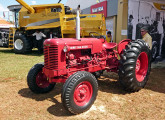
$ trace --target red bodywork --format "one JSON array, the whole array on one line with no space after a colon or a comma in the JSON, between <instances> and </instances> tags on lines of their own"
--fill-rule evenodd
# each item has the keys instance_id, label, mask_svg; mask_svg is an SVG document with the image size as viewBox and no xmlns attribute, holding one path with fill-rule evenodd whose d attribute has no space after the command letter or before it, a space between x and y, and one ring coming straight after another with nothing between
<instances>
[{"instance_id":1,"label":"red bodywork","mask_svg":"<svg viewBox=\"0 0 165 120\"><path fill-rule=\"evenodd\" d=\"M118 60L117 56L118 52L113 49L118 45L116 43L108 43L102 39L92 38L81 38L81 42L76 39L72 38L59 38L57 39L47 39L44 43L44 66L43 71L45 75L49 78L49 83L56 82L65 82L68 77L74 73L78 71L87 71L92 73L101 70L110 70L116 72L117 72L118 68ZM120 50L124 48L130 41L126 40L124 41L117 46ZM67 52L63 50L64 48L68 51Z\"/></svg>"}]
</instances>

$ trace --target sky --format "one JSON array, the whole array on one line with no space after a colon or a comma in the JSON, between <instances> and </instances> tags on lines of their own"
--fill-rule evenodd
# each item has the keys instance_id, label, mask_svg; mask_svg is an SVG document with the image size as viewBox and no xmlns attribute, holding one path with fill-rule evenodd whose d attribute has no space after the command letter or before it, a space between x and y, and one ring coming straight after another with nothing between
<instances>
[{"instance_id":1,"label":"sky","mask_svg":"<svg viewBox=\"0 0 165 120\"><path fill-rule=\"evenodd\" d=\"M3 11L8 11L7 6L14 5L18 5L19 3L15 0L0 0L0 17L5 19L9 19L7 18L8 16L8 12L4 12L5 14L5 18L3 16ZM24 0L27 4L32 5L45 4L49 4L58 3L59 0ZM61 3L65 4L67 0L61 0Z\"/></svg>"}]
</instances>

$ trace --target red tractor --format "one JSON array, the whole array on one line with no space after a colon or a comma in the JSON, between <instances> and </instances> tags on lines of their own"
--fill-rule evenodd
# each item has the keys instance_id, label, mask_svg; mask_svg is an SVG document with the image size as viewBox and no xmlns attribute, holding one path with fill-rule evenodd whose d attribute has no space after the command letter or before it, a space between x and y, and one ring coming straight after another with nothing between
<instances>
[{"instance_id":1,"label":"red tractor","mask_svg":"<svg viewBox=\"0 0 165 120\"><path fill-rule=\"evenodd\" d=\"M44 63L39 63L33 66L29 72L27 78L28 85L31 91L35 93L46 93L52 90L56 83L64 83L63 87L62 96L62 102L65 108L74 114L78 114L88 110L91 107L95 100L98 92L98 84L96 78L100 76L103 70L115 72L119 74L119 80L124 89L131 92L135 92L138 91L145 86L149 76L150 70L150 59L151 53L149 48L147 44L142 40L137 40L133 41L128 39L121 41L118 45L115 43L107 43L104 39L92 38L82 38L79 40L72 38L58 38L54 39L47 39L44 43Z\"/></svg>"}]
</instances>

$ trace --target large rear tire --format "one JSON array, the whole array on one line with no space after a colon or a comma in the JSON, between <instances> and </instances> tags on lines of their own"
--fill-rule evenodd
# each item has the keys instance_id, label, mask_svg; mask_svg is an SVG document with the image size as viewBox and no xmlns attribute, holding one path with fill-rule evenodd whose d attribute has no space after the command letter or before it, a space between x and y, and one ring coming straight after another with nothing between
<instances>
[{"instance_id":1,"label":"large rear tire","mask_svg":"<svg viewBox=\"0 0 165 120\"><path fill-rule=\"evenodd\" d=\"M147 44L142 40L136 40L131 42L127 45L125 51L124 49L122 55L121 53L121 58L119 68L119 80L121 84L124 88L126 90L130 92L134 92L138 91L144 87L146 85L150 71L151 62L150 61L151 56L151 52Z\"/></svg>"},{"instance_id":2,"label":"large rear tire","mask_svg":"<svg viewBox=\"0 0 165 120\"><path fill-rule=\"evenodd\" d=\"M95 100L97 95L98 89L98 84L96 79L91 73L84 71L79 71L69 77L65 83L63 87L62 96L62 101L65 108L69 111L74 114L78 114L86 111L91 107Z\"/></svg>"},{"instance_id":3,"label":"large rear tire","mask_svg":"<svg viewBox=\"0 0 165 120\"><path fill-rule=\"evenodd\" d=\"M18 36L20 35L16 35L14 38L14 52L17 54L24 54L31 51L32 50L31 46L32 46L30 41L23 35Z\"/></svg>"},{"instance_id":4,"label":"large rear tire","mask_svg":"<svg viewBox=\"0 0 165 120\"><path fill-rule=\"evenodd\" d=\"M39 63L35 65L34 65L29 72L27 78L27 82L29 87L32 92L37 93L45 93L49 92L54 88L55 84L55 83L53 84L49 83L49 82L46 76L42 71L42 69L44 66L44 64L43 63Z\"/></svg>"}]
</instances>

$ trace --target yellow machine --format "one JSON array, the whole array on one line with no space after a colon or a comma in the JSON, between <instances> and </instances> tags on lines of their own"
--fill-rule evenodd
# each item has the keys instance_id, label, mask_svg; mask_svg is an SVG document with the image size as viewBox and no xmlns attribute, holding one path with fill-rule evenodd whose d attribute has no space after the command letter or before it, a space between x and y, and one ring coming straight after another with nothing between
<instances>
[{"instance_id":1,"label":"yellow machine","mask_svg":"<svg viewBox=\"0 0 165 120\"><path fill-rule=\"evenodd\" d=\"M25 53L30 51L35 47L34 43L34 39L31 35L37 30L39 30L46 35L48 35L47 38L49 38L49 34L50 32L54 34L56 36L54 37L70 38L74 38L76 35L76 16L71 8L60 3L54 4L34 5L31 6L26 3L22 0L15 0L23 6L19 12L16 16L17 17L18 17L15 22L16 24L16 28L10 28L9 43L9 48L10 48L14 49L15 53ZM80 14L81 36L82 37L90 37L90 33L97 33L101 35L106 35L105 19L103 15L101 14ZM97 34L94 35L97 36Z\"/></svg>"}]
</instances>

